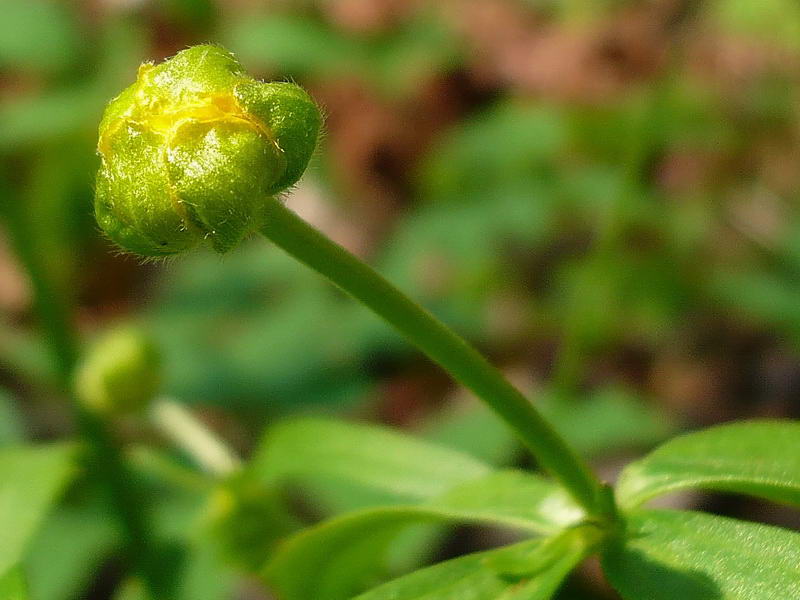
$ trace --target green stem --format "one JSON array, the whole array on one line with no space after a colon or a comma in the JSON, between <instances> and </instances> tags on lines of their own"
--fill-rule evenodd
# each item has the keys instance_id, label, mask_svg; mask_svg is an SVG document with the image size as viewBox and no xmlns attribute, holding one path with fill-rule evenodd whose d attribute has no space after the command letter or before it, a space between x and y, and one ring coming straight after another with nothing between
<instances>
[{"instance_id":1,"label":"green stem","mask_svg":"<svg viewBox=\"0 0 800 600\"><path fill-rule=\"evenodd\" d=\"M203 470L212 475L222 478L230 476L241 468L241 459L219 438L194 416L183 404L167 398L160 398L154 401L150 412L152 421L161 432L196 462Z\"/></svg>"},{"instance_id":2,"label":"green stem","mask_svg":"<svg viewBox=\"0 0 800 600\"><path fill-rule=\"evenodd\" d=\"M121 525L124 536L127 557L141 577L153 599L164 598L163 587L159 582L160 565L154 554L154 547L141 499L132 483L133 478L121 455L120 449L103 420L85 409L75 396L72 387L72 376L78 355L78 346L68 305L49 273L37 248L36 240L20 202L9 199L4 211L11 239L18 257L28 274L33 292L33 303L56 366L57 384L68 396L81 437L86 441L90 451L87 469L103 486Z\"/></svg>"},{"instance_id":3,"label":"green stem","mask_svg":"<svg viewBox=\"0 0 800 600\"><path fill-rule=\"evenodd\" d=\"M531 450L544 469L557 478L590 515L600 517L605 513L603 486L586 465L545 420L522 393L513 386L472 347L423 308L416 304L370 267L312 227L277 200L269 202L266 224L262 229L265 236L293 257L323 275L384 319L499 414Z\"/></svg>"}]
</instances>

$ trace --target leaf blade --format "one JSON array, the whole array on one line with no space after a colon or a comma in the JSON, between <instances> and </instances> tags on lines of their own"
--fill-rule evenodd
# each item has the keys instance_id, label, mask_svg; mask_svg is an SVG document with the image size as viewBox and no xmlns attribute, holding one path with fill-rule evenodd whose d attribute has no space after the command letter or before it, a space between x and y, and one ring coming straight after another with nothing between
<instances>
[{"instance_id":1,"label":"leaf blade","mask_svg":"<svg viewBox=\"0 0 800 600\"><path fill-rule=\"evenodd\" d=\"M604 570L612 584L626 600L675 600L781 600L800 596L800 534L775 527L705 514L685 511L643 510L630 514L626 540L607 551L603 557Z\"/></svg>"},{"instance_id":2,"label":"leaf blade","mask_svg":"<svg viewBox=\"0 0 800 600\"><path fill-rule=\"evenodd\" d=\"M30 595L37 600L66 600L77 597L97 572L103 559L112 553L114 548L120 547L119 536L113 516L104 511L104 503L93 501L85 505L57 506L44 520L27 546L24 568L28 575Z\"/></svg>"},{"instance_id":3,"label":"leaf blade","mask_svg":"<svg viewBox=\"0 0 800 600\"><path fill-rule=\"evenodd\" d=\"M616 486L617 498L621 506L627 508L635 507L654 497L674 491L696 488L743 493L782 503L800 505L800 453L795 450L800 442L800 423L764 420L732 423L677 437L658 448L647 456L627 466L623 471Z\"/></svg>"},{"instance_id":4,"label":"leaf blade","mask_svg":"<svg viewBox=\"0 0 800 600\"><path fill-rule=\"evenodd\" d=\"M442 493L453 486L488 474L490 470L487 465L467 455L408 437L385 428L321 419L300 419L279 425L268 433L253 462L252 472L265 482L323 476L348 481L365 487L412 500L426 499Z\"/></svg>"},{"instance_id":5,"label":"leaf blade","mask_svg":"<svg viewBox=\"0 0 800 600\"><path fill-rule=\"evenodd\" d=\"M493 524L538 533L552 534L581 518L583 514L556 485L534 475L511 471L498 473L462 485L432 501L422 504L373 508L350 513L305 530L285 541L278 549L265 570L266 577L286 600L333 600L347 597L359 591L364 573L378 569L387 545L405 526L418 523L468 522ZM369 563L345 577L343 563L353 563L353 553L360 553Z\"/></svg>"},{"instance_id":6,"label":"leaf blade","mask_svg":"<svg viewBox=\"0 0 800 600\"><path fill-rule=\"evenodd\" d=\"M74 446L66 444L8 447L0 451L0 530L3 534L3 542L0 546L0 576L21 559L30 539L73 473Z\"/></svg>"},{"instance_id":7,"label":"leaf blade","mask_svg":"<svg viewBox=\"0 0 800 600\"><path fill-rule=\"evenodd\" d=\"M428 567L398 578L358 596L355 600L527 600L547 600L557 590L565 576L584 557L586 546L576 538L558 558L543 569L520 577L512 577L493 567L492 563L507 562L522 562L534 559L536 554L547 547L549 540L535 539L494 550L467 555Z\"/></svg>"},{"instance_id":8,"label":"leaf blade","mask_svg":"<svg viewBox=\"0 0 800 600\"><path fill-rule=\"evenodd\" d=\"M7 571L4 575L0 576L0 599L5 600L29 600L29 596L26 581L23 573L20 568L16 567Z\"/></svg>"}]
</instances>

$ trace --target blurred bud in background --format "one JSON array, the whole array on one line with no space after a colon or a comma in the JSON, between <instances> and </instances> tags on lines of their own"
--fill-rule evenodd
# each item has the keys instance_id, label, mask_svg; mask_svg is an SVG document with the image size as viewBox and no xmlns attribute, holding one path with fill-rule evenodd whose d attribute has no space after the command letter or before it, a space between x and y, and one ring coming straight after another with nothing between
<instances>
[{"instance_id":1,"label":"blurred bud in background","mask_svg":"<svg viewBox=\"0 0 800 600\"><path fill-rule=\"evenodd\" d=\"M146 333L137 327L126 325L111 330L94 343L78 368L76 375L76 392L81 402L93 411L104 414L126 414L143 410L160 390L162 377L160 352Z\"/></svg>"}]
</instances>

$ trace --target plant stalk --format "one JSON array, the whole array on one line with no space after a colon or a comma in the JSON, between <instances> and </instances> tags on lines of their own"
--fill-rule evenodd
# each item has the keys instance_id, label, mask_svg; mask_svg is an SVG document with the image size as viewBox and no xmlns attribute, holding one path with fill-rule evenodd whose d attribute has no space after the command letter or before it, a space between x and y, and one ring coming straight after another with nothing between
<instances>
[{"instance_id":1,"label":"plant stalk","mask_svg":"<svg viewBox=\"0 0 800 600\"><path fill-rule=\"evenodd\" d=\"M411 300L369 266L314 228L277 200L269 201L263 234L287 253L325 277L380 316L487 404L506 422L532 452L544 469L561 482L579 504L583 506L590 516L604 518L607 512L604 487L584 462L540 414L523 394L512 385L476 350L426 310Z\"/></svg>"},{"instance_id":2,"label":"plant stalk","mask_svg":"<svg viewBox=\"0 0 800 600\"><path fill-rule=\"evenodd\" d=\"M159 398L154 401L150 412L152 421L159 430L197 463L206 472L217 477L224 478L229 476L241 468L241 461L231 449L192 414L183 404L168 398Z\"/></svg>"},{"instance_id":3,"label":"plant stalk","mask_svg":"<svg viewBox=\"0 0 800 600\"><path fill-rule=\"evenodd\" d=\"M33 292L33 304L56 367L56 382L68 397L80 435L85 441L89 449L88 471L100 482L120 523L124 538L126 555L141 578L151 598L160 600L165 597L164 588L160 582L160 567L142 501L133 482L133 477L122 457L120 449L103 419L87 410L76 398L72 384L72 376L78 356L78 345L67 302L48 273L37 248L36 237L29 226L20 202L9 201L3 212L14 248L21 263L27 272Z\"/></svg>"}]
</instances>

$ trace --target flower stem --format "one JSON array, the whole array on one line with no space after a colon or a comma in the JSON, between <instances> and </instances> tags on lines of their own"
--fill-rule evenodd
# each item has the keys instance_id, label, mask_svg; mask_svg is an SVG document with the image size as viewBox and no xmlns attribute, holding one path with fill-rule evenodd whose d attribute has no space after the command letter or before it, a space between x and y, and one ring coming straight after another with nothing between
<instances>
[{"instance_id":1,"label":"flower stem","mask_svg":"<svg viewBox=\"0 0 800 600\"><path fill-rule=\"evenodd\" d=\"M178 446L200 466L203 470L212 475L222 478L227 477L241 468L241 461L231 449L192 414L183 404L168 398L160 398L155 400L151 409L151 420L161 432Z\"/></svg>"},{"instance_id":2,"label":"flower stem","mask_svg":"<svg viewBox=\"0 0 800 600\"><path fill-rule=\"evenodd\" d=\"M79 432L89 448L87 470L100 482L120 523L124 536L126 554L153 599L165 598L160 568L144 508L130 472L121 455L120 448L103 420L83 407L76 397L72 388L72 377L78 354L78 344L72 325L68 303L54 280L49 275L37 245L36 236L29 224L21 202L8 202L3 212L14 248L21 263L27 272L33 292L33 303L56 367L57 384L69 399Z\"/></svg>"},{"instance_id":3,"label":"flower stem","mask_svg":"<svg viewBox=\"0 0 800 600\"><path fill-rule=\"evenodd\" d=\"M509 425L532 452L543 468L560 481L591 516L604 517L605 513L603 486L586 465L539 413L524 395L513 386L470 345L423 308L411 300L370 267L318 231L277 200L271 200L262 234L290 255L327 278L385 320L493 409Z\"/></svg>"}]
</instances>

